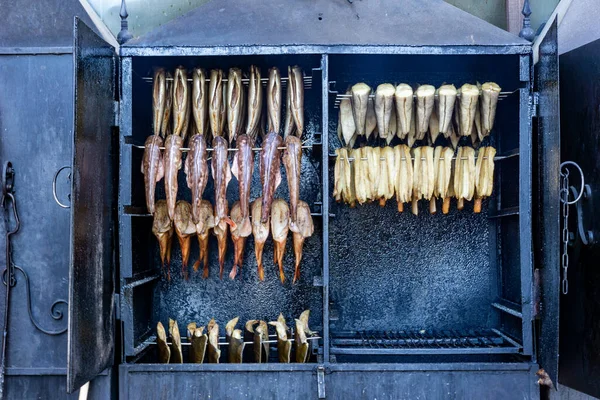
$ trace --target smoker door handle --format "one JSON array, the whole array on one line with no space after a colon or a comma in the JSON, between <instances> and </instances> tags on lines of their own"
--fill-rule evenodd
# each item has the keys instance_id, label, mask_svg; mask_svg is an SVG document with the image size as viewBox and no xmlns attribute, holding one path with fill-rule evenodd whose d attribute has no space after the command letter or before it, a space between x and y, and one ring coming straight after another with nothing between
<instances>
[{"instance_id":1,"label":"smoker door handle","mask_svg":"<svg viewBox=\"0 0 600 400\"><path fill-rule=\"evenodd\" d=\"M66 165L58 169L54 175L52 182L52 190L54 199L57 204L62 208L68 209L70 208L70 204L65 204L60 201L57 194L56 185L58 177L63 170L67 169L71 170L71 166ZM70 192L67 197L68 197L70 203L71 196ZM71 172L69 172L68 179L69 181L71 177Z\"/></svg>"},{"instance_id":2,"label":"smoker door handle","mask_svg":"<svg viewBox=\"0 0 600 400\"><path fill-rule=\"evenodd\" d=\"M592 204L592 192L591 188L589 184L585 184L582 192L582 196L581 201L576 202L577 224L577 234L584 246L592 246L595 242L594 234L592 229L586 229L584 224L589 218L586 219L584 213L584 208L590 208ZM577 189L572 186L570 188L573 196L577 196Z\"/></svg>"}]
</instances>

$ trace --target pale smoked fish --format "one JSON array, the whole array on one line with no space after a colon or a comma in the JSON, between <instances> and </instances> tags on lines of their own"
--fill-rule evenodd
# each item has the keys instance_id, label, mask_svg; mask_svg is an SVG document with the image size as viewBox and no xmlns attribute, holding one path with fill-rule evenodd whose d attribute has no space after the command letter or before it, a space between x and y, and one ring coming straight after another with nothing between
<instances>
[{"instance_id":1,"label":"pale smoked fish","mask_svg":"<svg viewBox=\"0 0 600 400\"><path fill-rule=\"evenodd\" d=\"M371 136L377 133L377 118L375 110L375 102L373 98L369 97L367 107L367 111L365 129L365 135L367 142ZM353 123L353 117L352 120ZM395 117L395 112L394 115Z\"/></svg>"},{"instance_id":2,"label":"pale smoked fish","mask_svg":"<svg viewBox=\"0 0 600 400\"><path fill-rule=\"evenodd\" d=\"M241 273L241 269L243 262L243 258L245 245L247 237L240 236L239 232L242 222L242 213L239 201L236 201L232 207L230 212L232 220L237 224L237 228L231 230L231 236L234 246L234 264L229 276L231 280L235 278L239 269Z\"/></svg>"},{"instance_id":3,"label":"pale smoked fish","mask_svg":"<svg viewBox=\"0 0 600 400\"><path fill-rule=\"evenodd\" d=\"M228 144L226 139L220 136L216 136L213 140L212 167L212 176L214 181L215 197L215 226L220 226L222 221L233 226L234 225L228 216L227 211L228 206L226 194L228 185L231 179L231 169L228 160Z\"/></svg>"},{"instance_id":4,"label":"pale smoked fish","mask_svg":"<svg viewBox=\"0 0 600 400\"><path fill-rule=\"evenodd\" d=\"M380 138L387 139L388 135L391 135L390 128L390 122L394 105L393 103L394 99L395 89L393 85L389 84L381 84L376 88L374 104L379 135Z\"/></svg>"},{"instance_id":5,"label":"pale smoked fish","mask_svg":"<svg viewBox=\"0 0 600 400\"><path fill-rule=\"evenodd\" d=\"M455 163L454 190L457 200L457 208L461 211L464 207L464 200L471 201L474 194L475 186L475 176L476 168L474 156L474 149L470 147L459 147L457 151Z\"/></svg>"},{"instance_id":6,"label":"pale smoked fish","mask_svg":"<svg viewBox=\"0 0 600 400\"><path fill-rule=\"evenodd\" d=\"M182 347L181 342L181 338L178 326L176 320L169 319L169 331L171 338L172 343L171 344L171 354L170 363L183 363Z\"/></svg>"},{"instance_id":7,"label":"pale smoked fish","mask_svg":"<svg viewBox=\"0 0 600 400\"><path fill-rule=\"evenodd\" d=\"M387 190L385 196L386 201L391 199L396 191L398 174L399 172L399 166L397 157L396 152L394 148L390 146L385 146L382 151L382 156L385 160L382 164L382 168L387 168Z\"/></svg>"},{"instance_id":8,"label":"pale smoked fish","mask_svg":"<svg viewBox=\"0 0 600 400\"><path fill-rule=\"evenodd\" d=\"M435 106L431 114L429 126L429 131L430 145L434 145L436 140L439 135L439 125L438 112Z\"/></svg>"},{"instance_id":9,"label":"pale smoked fish","mask_svg":"<svg viewBox=\"0 0 600 400\"><path fill-rule=\"evenodd\" d=\"M265 343L269 341L268 332L268 326L265 321L251 320L245 324L246 334L246 341L253 341L253 346L254 362L259 363L267 363L269 355L269 343Z\"/></svg>"},{"instance_id":10,"label":"pale smoked fish","mask_svg":"<svg viewBox=\"0 0 600 400\"><path fill-rule=\"evenodd\" d=\"M293 231L293 243L295 258L295 270L293 279L293 283L296 283L300 278L300 265L302 258L302 252L305 239L313 235L314 231L314 226L311 214L311 211L307 203L303 201L299 201L297 211L297 231Z\"/></svg>"},{"instance_id":11,"label":"pale smoked fish","mask_svg":"<svg viewBox=\"0 0 600 400\"><path fill-rule=\"evenodd\" d=\"M417 131L416 140L422 140L428 131L430 117L434 107L435 97L435 88L431 85L420 85L416 91L416 125Z\"/></svg>"},{"instance_id":12,"label":"pale smoked fish","mask_svg":"<svg viewBox=\"0 0 600 400\"><path fill-rule=\"evenodd\" d=\"M163 144L163 140L160 136L152 135L147 138L145 143L141 171L144 175L145 193L147 209L152 214L154 214L155 206L155 193L156 183L160 181L164 176L164 166L162 154L160 148Z\"/></svg>"},{"instance_id":13,"label":"pale smoked fish","mask_svg":"<svg viewBox=\"0 0 600 400\"><path fill-rule=\"evenodd\" d=\"M190 336L191 345L190 358L190 363L203 363L205 358L206 351L208 340L208 336L204 332L205 327L201 326L193 329Z\"/></svg>"},{"instance_id":14,"label":"pale smoked fish","mask_svg":"<svg viewBox=\"0 0 600 400\"><path fill-rule=\"evenodd\" d=\"M299 228L296 223L299 198L300 184L300 178L302 154L302 144L300 139L295 136L288 136L285 140L285 148L283 156L283 161L286 171L290 200L290 223L289 227L292 232L297 232Z\"/></svg>"},{"instance_id":15,"label":"pale smoked fish","mask_svg":"<svg viewBox=\"0 0 600 400\"><path fill-rule=\"evenodd\" d=\"M254 239L255 253L257 264L257 271L259 280L264 281L264 270L262 260L264 245L270 233L270 221L268 217L265 223L261 223L262 207L262 198L258 197L251 205L252 219L252 231Z\"/></svg>"},{"instance_id":16,"label":"pale smoked fish","mask_svg":"<svg viewBox=\"0 0 600 400\"><path fill-rule=\"evenodd\" d=\"M247 116L246 134L250 136L255 141L257 136L262 114L262 103L263 99L262 96L263 90L261 80L261 74L260 69L256 66L252 65L250 68L250 73L248 89Z\"/></svg>"},{"instance_id":17,"label":"pale smoked fish","mask_svg":"<svg viewBox=\"0 0 600 400\"><path fill-rule=\"evenodd\" d=\"M274 261L279 267L279 272L281 283L285 283L285 276L283 266L283 261L289 228L289 208L287 202L281 199L275 199L272 204L271 219L271 230L274 243Z\"/></svg>"},{"instance_id":18,"label":"pale smoked fish","mask_svg":"<svg viewBox=\"0 0 600 400\"><path fill-rule=\"evenodd\" d=\"M379 147L363 147L362 152L363 158L367 157L366 163L367 173L367 177L369 184L367 195L367 200L373 201L378 198L377 191L379 185L380 175L380 166L381 162L380 149Z\"/></svg>"},{"instance_id":19,"label":"pale smoked fish","mask_svg":"<svg viewBox=\"0 0 600 400\"><path fill-rule=\"evenodd\" d=\"M263 146L260 157L260 173L262 189L262 211L261 222L266 222L271 211L271 204L273 201L273 196L282 179L280 170L281 152L278 148L282 146L282 138L275 132L270 132L263 141Z\"/></svg>"},{"instance_id":20,"label":"pale smoked fish","mask_svg":"<svg viewBox=\"0 0 600 400\"><path fill-rule=\"evenodd\" d=\"M296 128L292 111L292 104L291 106L292 98L292 86L288 85L286 92L286 111L284 124L284 128L283 137L285 138L291 135L294 135Z\"/></svg>"},{"instance_id":21,"label":"pale smoked fish","mask_svg":"<svg viewBox=\"0 0 600 400\"><path fill-rule=\"evenodd\" d=\"M279 134L281 123L281 77L279 69L274 67L269 70L269 77L266 96L267 98L267 108L268 130L270 133L274 132Z\"/></svg>"},{"instance_id":22,"label":"pale smoked fish","mask_svg":"<svg viewBox=\"0 0 600 400\"><path fill-rule=\"evenodd\" d=\"M224 270L225 258L227 250L227 238L229 230L229 226L223 219L219 224L215 224L213 229L213 233L217 239L218 250L219 272L219 278L222 279L223 272ZM225 207L225 212L228 213L228 206L226 202Z\"/></svg>"},{"instance_id":23,"label":"pale smoked fish","mask_svg":"<svg viewBox=\"0 0 600 400\"><path fill-rule=\"evenodd\" d=\"M179 200L176 205L174 222L175 228L182 254L182 275L186 281L188 278L188 272L187 268L189 259L191 236L196 233L196 226L192 219L192 206L187 201Z\"/></svg>"},{"instance_id":24,"label":"pale smoked fish","mask_svg":"<svg viewBox=\"0 0 600 400\"><path fill-rule=\"evenodd\" d=\"M193 269L197 272L201 262L203 265L203 278L206 279L209 275L208 255L209 243L209 237L210 229L214 228L214 212L212 204L207 200L201 200L199 208L199 218L196 224L196 233L199 245L199 255L198 259L194 264Z\"/></svg>"},{"instance_id":25,"label":"pale smoked fish","mask_svg":"<svg viewBox=\"0 0 600 400\"><path fill-rule=\"evenodd\" d=\"M489 135L490 131L492 130L495 118L497 104L501 90L500 86L493 82L486 82L481 87L482 94L480 101L482 133L480 140Z\"/></svg>"},{"instance_id":26,"label":"pale smoked fish","mask_svg":"<svg viewBox=\"0 0 600 400\"><path fill-rule=\"evenodd\" d=\"M186 133L183 130L185 124L185 120L188 113L189 101L187 75L186 68L179 66L175 71L173 90L173 135L182 136Z\"/></svg>"},{"instance_id":27,"label":"pale smoked fish","mask_svg":"<svg viewBox=\"0 0 600 400\"><path fill-rule=\"evenodd\" d=\"M436 178L434 190L434 195L438 198L443 200L442 212L446 215L449 211L450 201L449 188L453 183L451 180L453 157L454 152L452 148L439 146L435 148L434 159L434 167L436 170Z\"/></svg>"},{"instance_id":28,"label":"pale smoked fish","mask_svg":"<svg viewBox=\"0 0 600 400\"><path fill-rule=\"evenodd\" d=\"M166 77L165 70L161 68L155 70L153 81L153 134L156 136L160 134L160 130L162 125L162 120L164 116L164 111L166 99Z\"/></svg>"},{"instance_id":29,"label":"pale smoked fish","mask_svg":"<svg viewBox=\"0 0 600 400\"><path fill-rule=\"evenodd\" d=\"M433 157L434 153L434 149L429 146L422 146L413 150L414 163L413 184L412 210L413 214L418 215L418 200L423 199L430 200L433 195L435 177L434 170L434 161Z\"/></svg>"},{"instance_id":30,"label":"pale smoked fish","mask_svg":"<svg viewBox=\"0 0 600 400\"><path fill-rule=\"evenodd\" d=\"M404 203L411 201L412 197L413 183L413 165L411 157L410 148L405 145L399 145L394 148L396 157L396 161L398 165L398 169L396 191L396 198L398 205L398 211L403 213Z\"/></svg>"},{"instance_id":31,"label":"pale smoked fish","mask_svg":"<svg viewBox=\"0 0 600 400\"><path fill-rule=\"evenodd\" d=\"M192 101L193 115L195 123L196 131L194 134L203 135L207 141L208 131L208 99L209 95L206 81L207 79L205 71L201 68L195 68L193 71L192 96Z\"/></svg>"},{"instance_id":32,"label":"pale smoked fish","mask_svg":"<svg viewBox=\"0 0 600 400\"><path fill-rule=\"evenodd\" d=\"M476 165L475 192L474 212L477 213L481 212L482 199L488 197L492 194L494 178L494 158L496 154L496 149L492 147L481 147L479 150Z\"/></svg>"},{"instance_id":33,"label":"pale smoked fish","mask_svg":"<svg viewBox=\"0 0 600 400\"><path fill-rule=\"evenodd\" d=\"M239 135L236 142L237 150L234 156L231 171L238 181L240 201L241 215L240 225L237 234L244 238L249 236L252 231L252 227L250 219L250 194L253 170L254 168L254 153L252 149L253 142L250 136L246 135Z\"/></svg>"},{"instance_id":34,"label":"pale smoked fish","mask_svg":"<svg viewBox=\"0 0 600 400\"><path fill-rule=\"evenodd\" d=\"M302 69L298 66L288 68L288 89L292 87L291 96L291 106L294 123L296 128L295 132L296 136L301 137L304 129L304 86Z\"/></svg>"},{"instance_id":35,"label":"pale smoked fish","mask_svg":"<svg viewBox=\"0 0 600 400\"><path fill-rule=\"evenodd\" d=\"M166 82L165 87L165 102L163 112L163 116L161 120L160 135L164 138L170 134L171 126L172 126L170 122L172 112L173 104L173 76L170 72L166 72L165 79Z\"/></svg>"},{"instance_id":36,"label":"pale smoked fish","mask_svg":"<svg viewBox=\"0 0 600 400\"><path fill-rule=\"evenodd\" d=\"M200 205L202 201L202 196L208 181L207 144L203 135L196 134L190 138L189 143L190 149L185 160L184 171L186 175L186 180L187 186L191 189L192 197L192 215L194 223L198 223L200 216Z\"/></svg>"},{"instance_id":37,"label":"pale smoked fish","mask_svg":"<svg viewBox=\"0 0 600 400\"><path fill-rule=\"evenodd\" d=\"M376 192L376 199L378 200L381 207L384 207L388 198L393 196L393 190L391 195L388 197L389 185L388 173L387 164L388 160L386 156L387 152L386 149L391 151L393 155L393 149L388 146L384 146L386 147L380 148L379 173L378 172L379 177Z\"/></svg>"},{"instance_id":38,"label":"pale smoked fish","mask_svg":"<svg viewBox=\"0 0 600 400\"><path fill-rule=\"evenodd\" d=\"M388 135L386 139L386 143L388 146L395 137L396 137L397 133L397 119L395 107L392 107L391 111L391 115L389 127L390 130Z\"/></svg>"},{"instance_id":39,"label":"pale smoked fish","mask_svg":"<svg viewBox=\"0 0 600 400\"><path fill-rule=\"evenodd\" d=\"M460 119L460 125L459 134L462 136L471 136L477 107L479 98L479 89L476 85L464 84L460 90L460 107L459 111Z\"/></svg>"},{"instance_id":40,"label":"pale smoked fish","mask_svg":"<svg viewBox=\"0 0 600 400\"><path fill-rule=\"evenodd\" d=\"M238 68L231 68L228 75L227 94L227 119L228 125L229 143L233 143L237 137L241 130L241 122L243 110L242 106L243 102L242 71Z\"/></svg>"},{"instance_id":41,"label":"pale smoked fish","mask_svg":"<svg viewBox=\"0 0 600 400\"><path fill-rule=\"evenodd\" d=\"M228 359L229 363L242 363L242 358L243 352L245 345L244 341L242 337L242 331L239 329L234 329L239 319L238 316L227 323L226 328L226 339L229 345L228 352Z\"/></svg>"},{"instance_id":42,"label":"pale smoked fish","mask_svg":"<svg viewBox=\"0 0 600 400\"><path fill-rule=\"evenodd\" d=\"M173 221L178 190L178 173L182 164L182 154L183 140L180 136L170 135L166 139L165 143L164 162L165 184L165 191L169 216Z\"/></svg>"},{"instance_id":43,"label":"pale smoked fish","mask_svg":"<svg viewBox=\"0 0 600 400\"><path fill-rule=\"evenodd\" d=\"M184 143L187 136L190 130L194 131L194 123L192 113L192 109L191 105L192 99L192 93L191 84L186 82L188 88L187 92L188 94L188 98L185 116L184 119L184 124L180 134L182 138Z\"/></svg>"},{"instance_id":44,"label":"pale smoked fish","mask_svg":"<svg viewBox=\"0 0 600 400\"><path fill-rule=\"evenodd\" d=\"M213 138L223 135L223 125L225 113L225 104L223 100L223 71L219 69L215 69L210 71L209 93L208 101L209 103L209 119Z\"/></svg>"},{"instance_id":45,"label":"pale smoked fish","mask_svg":"<svg viewBox=\"0 0 600 400\"><path fill-rule=\"evenodd\" d=\"M397 134L400 139L405 139L409 132L413 115L413 90L408 84L400 84L396 87L394 96L395 100L397 124Z\"/></svg>"},{"instance_id":46,"label":"pale smoked fish","mask_svg":"<svg viewBox=\"0 0 600 400\"><path fill-rule=\"evenodd\" d=\"M454 108L457 95L457 91L455 85L442 85L438 90L437 115L439 119L439 132L443 134L447 139L449 136L449 131L452 121Z\"/></svg>"},{"instance_id":47,"label":"pale smoked fish","mask_svg":"<svg viewBox=\"0 0 600 400\"><path fill-rule=\"evenodd\" d=\"M171 352L169 347L167 343L167 338L165 329L162 323L158 321L157 326L157 343L158 363L169 363Z\"/></svg>"},{"instance_id":48,"label":"pale smoked fish","mask_svg":"<svg viewBox=\"0 0 600 400\"><path fill-rule=\"evenodd\" d=\"M221 355L221 351L219 347L219 326L213 318L207 325L208 339L208 345L207 349L208 361L210 363L214 363L218 364Z\"/></svg>"},{"instance_id":49,"label":"pale smoked fish","mask_svg":"<svg viewBox=\"0 0 600 400\"><path fill-rule=\"evenodd\" d=\"M285 321L273 321L268 323L276 328L277 337L277 341L278 359L280 363L290 363L291 359L291 355L292 341L288 338L287 334L287 330L285 325Z\"/></svg>"},{"instance_id":50,"label":"pale smoked fish","mask_svg":"<svg viewBox=\"0 0 600 400\"><path fill-rule=\"evenodd\" d=\"M170 280L170 270L169 266L170 262L171 248L172 237L174 229L172 220L169 217L167 207L167 202L164 200L158 200L155 205L155 211L153 221L152 231L159 243L159 249L163 273L166 273L167 279Z\"/></svg>"},{"instance_id":51,"label":"pale smoked fish","mask_svg":"<svg viewBox=\"0 0 600 400\"><path fill-rule=\"evenodd\" d=\"M356 137L356 127L353 114L352 105L350 98L345 98L340 102L339 114L339 118L343 140L343 145L349 148L352 148ZM346 94L351 96L351 92L347 90Z\"/></svg>"},{"instance_id":52,"label":"pale smoked fish","mask_svg":"<svg viewBox=\"0 0 600 400\"><path fill-rule=\"evenodd\" d=\"M308 321L310 313L310 310L305 310L296 321L295 344L296 352L295 357L297 363L306 363L309 358L309 348L308 337L313 336L316 332L311 331L308 325Z\"/></svg>"},{"instance_id":53,"label":"pale smoked fish","mask_svg":"<svg viewBox=\"0 0 600 400\"><path fill-rule=\"evenodd\" d=\"M352 180L354 184L356 198L359 204L363 204L367 202L371 192L371 184L368 177L368 165L367 160L363 160L363 158L367 158L365 148L361 148L357 149L352 149L349 156L354 159L353 166L354 176Z\"/></svg>"},{"instance_id":54,"label":"pale smoked fish","mask_svg":"<svg viewBox=\"0 0 600 400\"><path fill-rule=\"evenodd\" d=\"M371 92L371 88L367 84L363 83L358 83L351 87L352 101L352 107L357 136L365 136L366 119L367 109L369 96Z\"/></svg>"}]
</instances>

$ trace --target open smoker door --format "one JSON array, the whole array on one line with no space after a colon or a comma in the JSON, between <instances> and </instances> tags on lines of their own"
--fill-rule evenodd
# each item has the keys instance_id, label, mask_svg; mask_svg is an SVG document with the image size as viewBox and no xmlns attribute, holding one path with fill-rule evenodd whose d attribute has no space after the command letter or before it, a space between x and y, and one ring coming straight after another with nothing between
<instances>
[{"instance_id":1,"label":"open smoker door","mask_svg":"<svg viewBox=\"0 0 600 400\"><path fill-rule=\"evenodd\" d=\"M75 17L74 32L74 75L75 99L71 205L71 248L69 301L68 360L67 390L71 393L113 364L115 315L113 294L115 285L113 252L114 248L114 182L113 127L115 123L114 106L116 54L114 50L81 21Z\"/></svg>"},{"instance_id":2,"label":"open smoker door","mask_svg":"<svg viewBox=\"0 0 600 400\"><path fill-rule=\"evenodd\" d=\"M599 155L600 141L600 39L560 55L561 77L561 156L563 161L573 161L581 167L588 189L578 202L570 206L569 232L573 234L568 250L569 258L568 278L570 291L565 295L561 295L559 383L595 397L600 397L600 270L599 266L600 254L600 159ZM581 182L577 168L570 168L569 186L573 187L570 201L574 200L573 190L579 193Z\"/></svg>"},{"instance_id":3,"label":"open smoker door","mask_svg":"<svg viewBox=\"0 0 600 400\"><path fill-rule=\"evenodd\" d=\"M541 39L539 47L539 60L535 67L535 90L539 96L536 149L537 155L537 185L536 214L537 228L534 232L537 266L540 270L540 281L541 291L540 296L539 353L539 364L548 374L553 383L557 388L558 364L559 304L560 288L560 200L559 195L560 145L558 49L557 44L557 22L554 18L545 36Z\"/></svg>"}]
</instances>

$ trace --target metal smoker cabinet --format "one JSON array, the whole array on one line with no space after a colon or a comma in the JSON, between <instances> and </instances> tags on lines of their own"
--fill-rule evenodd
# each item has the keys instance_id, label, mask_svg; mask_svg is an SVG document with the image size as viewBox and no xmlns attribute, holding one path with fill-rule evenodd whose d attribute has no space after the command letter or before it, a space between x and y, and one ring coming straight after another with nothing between
<instances>
[{"instance_id":1,"label":"metal smoker cabinet","mask_svg":"<svg viewBox=\"0 0 600 400\"><path fill-rule=\"evenodd\" d=\"M534 71L530 44L440 1L381 1L375 5L321 0L311 3L226 1L209 3L121 47L118 55L81 21L75 21L75 116L72 203L72 235L69 310L68 389L73 391L119 360L119 393L122 398L215 397L409 398L426 397L538 398L537 373L540 364L557 383L558 365L559 228L558 222L558 59L555 21L540 45L540 61ZM151 218L145 213L139 149L151 127L151 87L147 80L154 66L168 67L246 68L253 63L263 68L300 64L312 82L306 96L307 136L314 148L303 156L313 168L301 187L320 211L311 245L307 247L303 283L297 287L261 286L253 278L234 283L212 279L187 285L175 282L169 288L161 281L156 246L150 235ZM468 82L494 80L511 93L498 106L497 126L490 140L503 158L498 162L494 193L481 215L454 211L448 217L398 214L392 207L349 210L331 199L333 167L329 157L336 145L337 98L348 84L364 81L372 85L389 81L434 84ZM152 343L156 322L173 316L183 323L198 318L268 315L272 319L281 311L292 314L309 306L316 317L310 326L323 334L315 364L155 364ZM244 271L253 271L251 256L247 254ZM365 241L369 229L376 234L374 241ZM252 29L248 30L248 10L252 10ZM435 32L423 32L423 26L436 26ZM534 255L534 242L544 250Z\"/></svg>"}]
</instances>

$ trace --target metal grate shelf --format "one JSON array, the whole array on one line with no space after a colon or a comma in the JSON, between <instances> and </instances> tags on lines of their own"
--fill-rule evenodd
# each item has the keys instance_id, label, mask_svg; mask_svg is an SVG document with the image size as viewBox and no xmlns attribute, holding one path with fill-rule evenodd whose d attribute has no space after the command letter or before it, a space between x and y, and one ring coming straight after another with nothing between
<instances>
[{"instance_id":1,"label":"metal grate shelf","mask_svg":"<svg viewBox=\"0 0 600 400\"><path fill-rule=\"evenodd\" d=\"M451 330L440 331L420 330L387 331L381 332L366 331L346 332L333 336L331 340L331 353L343 355L399 355L438 354L515 354L521 352L521 345L499 331L495 329L482 329L480 330L467 330L463 331Z\"/></svg>"}]
</instances>

